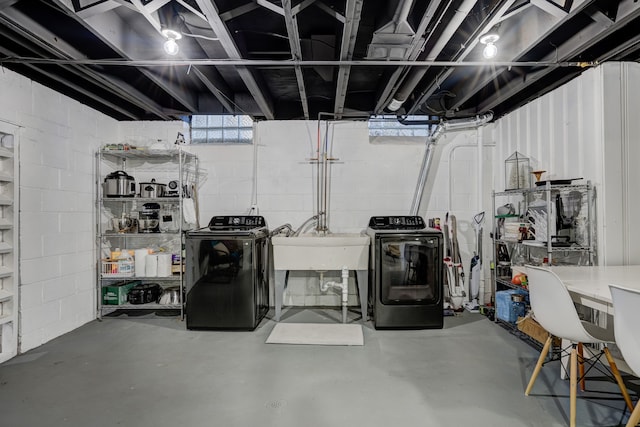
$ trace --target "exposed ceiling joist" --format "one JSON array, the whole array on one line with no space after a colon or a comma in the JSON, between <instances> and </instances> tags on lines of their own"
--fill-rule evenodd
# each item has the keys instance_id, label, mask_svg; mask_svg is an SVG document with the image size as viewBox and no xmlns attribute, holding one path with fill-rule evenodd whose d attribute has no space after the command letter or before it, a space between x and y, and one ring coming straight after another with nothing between
<instances>
[{"instance_id":1,"label":"exposed ceiling joist","mask_svg":"<svg viewBox=\"0 0 640 427\"><path fill-rule=\"evenodd\" d=\"M479 42L479 36L488 32L499 22L501 21L502 16L506 14L514 4L516 0L507 0L502 3L495 13L487 22L483 22L476 32L470 35L464 44L464 48L456 58L461 61L468 57ZM437 81L433 83L424 91L422 91L421 95L409 110L409 114L413 114L438 88L437 82L445 79L451 75L455 70L451 68L442 71L435 80ZM473 89L468 92L464 91L468 95L473 93Z\"/></svg>"},{"instance_id":2,"label":"exposed ceiling joist","mask_svg":"<svg viewBox=\"0 0 640 427\"><path fill-rule=\"evenodd\" d=\"M19 0L0 0L0 10L3 9L7 8L15 4Z\"/></svg>"},{"instance_id":3,"label":"exposed ceiling joist","mask_svg":"<svg viewBox=\"0 0 640 427\"><path fill-rule=\"evenodd\" d=\"M300 38L298 30L298 25L296 17L292 14L292 5L291 0L283 0L282 2L285 22L292 56L294 60L302 60L302 52L300 44ZM301 67L296 65L294 69L296 77L304 119L309 119L309 113L308 102L303 75Z\"/></svg>"},{"instance_id":4,"label":"exposed ceiling joist","mask_svg":"<svg viewBox=\"0 0 640 427\"><path fill-rule=\"evenodd\" d=\"M139 119L137 117L126 109L119 105L108 101L102 98L96 98L92 90L88 89L74 81L64 78L53 72L46 72L36 66L27 63L22 65L29 68L37 74L40 74L47 78L70 88L82 95L93 100L118 113L132 120ZM12 56L16 55L16 53L10 50L0 46L0 52L5 55Z\"/></svg>"},{"instance_id":5,"label":"exposed ceiling joist","mask_svg":"<svg viewBox=\"0 0 640 427\"><path fill-rule=\"evenodd\" d=\"M124 58L131 60L142 58L149 53L139 50L138 45L129 43L127 39L120 33L114 31L114 28L121 28L126 27L126 23L122 21L120 17L112 13L107 13L83 19L74 13L80 23L101 39ZM159 73L155 73L150 70L141 69L140 72L146 75L152 81L185 107L188 111L193 112L197 111L197 105L195 95L184 90ZM62 0L54 0L61 6L68 9L71 7L67 3ZM155 36L158 38L158 45L161 45L163 39L158 32ZM143 37L152 37L149 33ZM74 12L72 7L69 11Z\"/></svg>"},{"instance_id":6,"label":"exposed ceiling joist","mask_svg":"<svg viewBox=\"0 0 640 427\"><path fill-rule=\"evenodd\" d=\"M347 0L345 8L345 23L343 27L340 55L340 61L347 61L352 59L362 10L363 0ZM344 112L344 107L347 91L351 67L347 65L339 66L334 107L334 114L337 119L341 119Z\"/></svg>"},{"instance_id":7,"label":"exposed ceiling joist","mask_svg":"<svg viewBox=\"0 0 640 427\"><path fill-rule=\"evenodd\" d=\"M284 16L284 12L283 7L279 7L267 0L252 0L254 1L260 6L272 11L282 16Z\"/></svg>"},{"instance_id":8,"label":"exposed ceiling joist","mask_svg":"<svg viewBox=\"0 0 640 427\"><path fill-rule=\"evenodd\" d=\"M415 32L415 36L411 44L405 51L405 60L414 60L418 58L424 46L425 40L424 35L427 31L427 29L434 17L438 8L440 7L441 1L431 1L423 16ZM392 95L398 88L396 85L403 75L408 72L408 67L398 67L391 76L387 82L385 87L379 97L375 107L375 114L381 114L391 99Z\"/></svg>"},{"instance_id":9,"label":"exposed ceiling joist","mask_svg":"<svg viewBox=\"0 0 640 427\"><path fill-rule=\"evenodd\" d=\"M317 1L315 0L304 0L292 7L292 11L293 15L296 15L309 6L315 3Z\"/></svg>"},{"instance_id":10,"label":"exposed ceiling joist","mask_svg":"<svg viewBox=\"0 0 640 427\"><path fill-rule=\"evenodd\" d=\"M231 97L229 89L225 87L221 88L213 82L213 79L204 72L197 67L193 67L191 71L198 77L207 88L216 98L220 103L227 111L231 113L235 113L238 109L231 103Z\"/></svg>"},{"instance_id":11,"label":"exposed ceiling joist","mask_svg":"<svg viewBox=\"0 0 640 427\"><path fill-rule=\"evenodd\" d=\"M11 28L22 37L37 45L51 56L58 58L87 58L86 56L49 31L39 26L29 17L14 9L0 10L0 18L8 28ZM152 113L165 120L170 120L169 116L163 112L161 107L155 102L126 82L114 77L109 77L86 66L80 65L72 65L72 69L76 71L76 75L80 78L90 79L94 83L112 91L128 102ZM17 26L12 22L22 22L24 26Z\"/></svg>"},{"instance_id":12,"label":"exposed ceiling joist","mask_svg":"<svg viewBox=\"0 0 640 427\"><path fill-rule=\"evenodd\" d=\"M512 48L509 52L503 49L502 57L518 61L527 53L531 46L535 46L552 32L555 27L563 21L554 16L548 15L541 17L537 24L533 22L529 18L530 25L528 31L524 35L520 30L522 23L519 21L527 19L526 17L511 15L511 22L515 24L511 26L512 31L504 30L503 38L512 38L519 37L518 43L511 43ZM457 95L449 109L454 111L458 109L487 85L493 81L501 74L505 71L506 67L495 67L483 73L478 72L471 85L467 84L468 90L464 90L464 93L456 87L451 91ZM506 4L507 8L503 7L497 12L496 17L489 22L484 28L482 33L489 31L495 24L495 22L500 22L511 4ZM433 86L425 93L423 100L432 95L435 90ZM445 72L440 78L447 78L454 70L450 69ZM471 53L472 47L476 47L478 38L468 49L467 53L464 57ZM573 14L579 13L574 10Z\"/></svg>"},{"instance_id":13,"label":"exposed ceiling joist","mask_svg":"<svg viewBox=\"0 0 640 427\"><path fill-rule=\"evenodd\" d=\"M575 35L569 39L552 54L543 59L559 60L560 61L574 58L582 52L595 45L606 38L610 34L629 24L636 19L640 18L640 8L635 6L635 0L623 0L620 4L618 11L618 17L615 24L605 28L598 22L594 21L594 24L583 29L581 33ZM486 98L479 104L478 109L484 111L488 111L494 108L505 99L512 97L529 88L538 81L549 74L552 70L544 69L528 76L523 80L514 80L505 85L500 92Z\"/></svg>"},{"instance_id":14,"label":"exposed ceiling joist","mask_svg":"<svg viewBox=\"0 0 640 427\"><path fill-rule=\"evenodd\" d=\"M199 7L206 17L209 24L220 41L228 57L234 59L241 58L242 56L234 41L224 23L220 18L216 8L210 0L196 0ZM261 88L250 70L245 67L238 67L237 71L265 118L270 119L274 119L274 115L272 103L269 97Z\"/></svg>"},{"instance_id":15,"label":"exposed ceiling joist","mask_svg":"<svg viewBox=\"0 0 640 427\"><path fill-rule=\"evenodd\" d=\"M151 13L155 12L162 7L171 1L172 0L152 0L147 3L143 6L146 11L146 12Z\"/></svg>"},{"instance_id":16,"label":"exposed ceiling joist","mask_svg":"<svg viewBox=\"0 0 640 427\"><path fill-rule=\"evenodd\" d=\"M260 7L257 3L247 3L237 7L226 12L220 14L220 19L225 22L243 15L252 11ZM205 19L206 21L206 16Z\"/></svg>"},{"instance_id":17,"label":"exposed ceiling joist","mask_svg":"<svg viewBox=\"0 0 640 427\"><path fill-rule=\"evenodd\" d=\"M392 111L399 115L429 115L428 119L463 118L492 111L496 119L605 60L640 62L640 21L638 0L285 0L31 0L0 0L0 34L5 35L0 61L4 66L120 120L175 120L189 114L248 114L256 120L310 118L321 112L344 119ZM176 56L167 56L162 49L165 39L159 32L160 26L178 17L179 49ZM493 61L484 60L478 38L489 31L499 31L498 56Z\"/></svg>"},{"instance_id":18,"label":"exposed ceiling joist","mask_svg":"<svg viewBox=\"0 0 640 427\"><path fill-rule=\"evenodd\" d=\"M426 60L435 60L450 42L453 36L458 32L460 27L475 5L478 0L463 0L461 4L456 8L452 16L446 22L442 23L444 27L426 55ZM408 100L430 67L423 68L413 68L407 75L402 84L393 95L392 99L387 108L395 111ZM408 114L412 114L417 104L415 103L410 108ZM440 19L443 19L443 14L437 23L440 24Z\"/></svg>"},{"instance_id":19,"label":"exposed ceiling joist","mask_svg":"<svg viewBox=\"0 0 640 427\"><path fill-rule=\"evenodd\" d=\"M152 26L159 34L161 31L161 27L159 22L156 18L152 16L152 12L151 12L142 4L141 0L130 0L131 2L136 8Z\"/></svg>"},{"instance_id":20,"label":"exposed ceiling joist","mask_svg":"<svg viewBox=\"0 0 640 427\"><path fill-rule=\"evenodd\" d=\"M568 10L553 2L548 0L530 0L531 4L552 15L556 17L561 19L567 16Z\"/></svg>"},{"instance_id":21,"label":"exposed ceiling joist","mask_svg":"<svg viewBox=\"0 0 640 427\"><path fill-rule=\"evenodd\" d=\"M319 0L318 0L314 3L318 8L336 19L340 22L344 24L346 20L345 16L344 16L335 10L326 5L323 1Z\"/></svg>"}]
</instances>

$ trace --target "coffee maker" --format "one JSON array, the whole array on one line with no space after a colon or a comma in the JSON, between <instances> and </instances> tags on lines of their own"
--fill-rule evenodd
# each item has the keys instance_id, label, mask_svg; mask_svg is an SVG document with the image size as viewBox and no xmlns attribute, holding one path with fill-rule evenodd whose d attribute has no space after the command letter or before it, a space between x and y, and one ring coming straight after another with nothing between
<instances>
[{"instance_id":1,"label":"coffee maker","mask_svg":"<svg viewBox=\"0 0 640 427\"><path fill-rule=\"evenodd\" d=\"M565 241L563 242L576 243L576 221L582 208L582 194L577 191L570 191L569 193L564 195L558 194L556 197L556 221L557 237L560 242Z\"/></svg>"},{"instance_id":2,"label":"coffee maker","mask_svg":"<svg viewBox=\"0 0 640 427\"><path fill-rule=\"evenodd\" d=\"M160 205L157 203L145 203L141 211L139 211L138 228L139 233L160 233Z\"/></svg>"}]
</instances>

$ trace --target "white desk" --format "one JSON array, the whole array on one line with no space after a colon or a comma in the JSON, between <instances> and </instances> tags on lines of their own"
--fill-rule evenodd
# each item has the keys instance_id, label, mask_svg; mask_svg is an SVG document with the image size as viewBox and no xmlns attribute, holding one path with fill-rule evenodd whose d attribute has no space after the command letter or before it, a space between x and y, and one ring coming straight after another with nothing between
<instances>
[{"instance_id":1,"label":"white desk","mask_svg":"<svg viewBox=\"0 0 640 427\"><path fill-rule=\"evenodd\" d=\"M584 306L601 311L613 316L613 308L609 285L614 284L633 289L640 290L640 264L630 266L573 266L549 267L561 280L567 287L574 301ZM616 358L618 368L626 372L631 372L625 361ZM568 363L568 356L562 356L562 362L566 367ZM561 378L566 379L566 369L561 369ZM605 323L599 326L609 328L613 326ZM568 344L563 340L563 348Z\"/></svg>"},{"instance_id":2,"label":"white desk","mask_svg":"<svg viewBox=\"0 0 640 427\"><path fill-rule=\"evenodd\" d=\"M548 268L555 273L567 287L575 301L585 306L613 315L612 301L609 287L610 283L633 289L640 290L640 265L633 265L631 266L572 266L552 267Z\"/></svg>"}]
</instances>

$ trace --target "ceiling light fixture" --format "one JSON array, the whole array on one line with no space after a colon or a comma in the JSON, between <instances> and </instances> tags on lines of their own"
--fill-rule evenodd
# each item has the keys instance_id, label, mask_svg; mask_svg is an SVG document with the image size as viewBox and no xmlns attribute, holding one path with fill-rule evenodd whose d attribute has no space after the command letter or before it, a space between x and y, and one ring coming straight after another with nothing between
<instances>
[{"instance_id":1,"label":"ceiling light fixture","mask_svg":"<svg viewBox=\"0 0 640 427\"><path fill-rule=\"evenodd\" d=\"M499 36L496 34L487 34L479 38L480 43L484 44L485 46L483 50L483 57L487 59L493 58L497 55L498 49L495 43L499 40Z\"/></svg>"},{"instance_id":2,"label":"ceiling light fixture","mask_svg":"<svg viewBox=\"0 0 640 427\"><path fill-rule=\"evenodd\" d=\"M167 28L163 28L161 31L162 34L166 39L163 46L164 50L168 55L175 56L179 51L179 46L176 41L182 38L182 34L180 32Z\"/></svg>"}]
</instances>

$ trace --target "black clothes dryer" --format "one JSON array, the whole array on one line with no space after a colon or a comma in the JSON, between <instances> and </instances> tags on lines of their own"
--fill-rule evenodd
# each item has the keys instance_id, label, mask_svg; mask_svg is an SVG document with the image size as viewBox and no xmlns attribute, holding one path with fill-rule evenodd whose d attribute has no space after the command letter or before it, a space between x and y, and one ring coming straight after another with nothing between
<instances>
[{"instance_id":1,"label":"black clothes dryer","mask_svg":"<svg viewBox=\"0 0 640 427\"><path fill-rule=\"evenodd\" d=\"M268 231L264 218L260 216L214 216L206 228L187 232L186 239L186 305L185 309L187 329L254 330L269 310L268 294L269 290L269 256Z\"/></svg>"},{"instance_id":2,"label":"black clothes dryer","mask_svg":"<svg viewBox=\"0 0 640 427\"><path fill-rule=\"evenodd\" d=\"M377 216L371 218L367 232L371 238L371 244L369 280L369 304L376 329L437 329L443 327L443 286L444 282L443 255L443 237L441 231L425 227L424 220L418 216Z\"/></svg>"}]
</instances>

